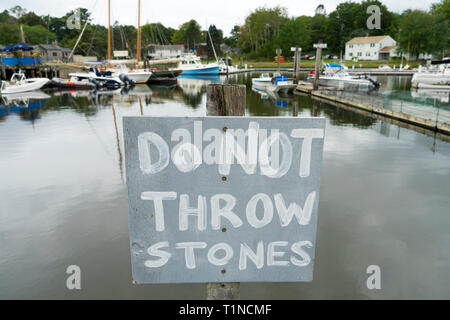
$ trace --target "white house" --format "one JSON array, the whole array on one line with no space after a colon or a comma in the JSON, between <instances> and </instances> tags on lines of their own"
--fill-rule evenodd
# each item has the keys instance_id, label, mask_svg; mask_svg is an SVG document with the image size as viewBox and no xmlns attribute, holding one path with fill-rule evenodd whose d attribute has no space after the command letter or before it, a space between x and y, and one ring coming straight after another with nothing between
<instances>
[{"instance_id":1,"label":"white house","mask_svg":"<svg viewBox=\"0 0 450 320\"><path fill-rule=\"evenodd\" d=\"M345 60L351 60L355 58L359 60L389 60L389 58L396 56L396 41L388 35L384 35L382 36L373 36L357 37L352 39L346 43L345 52Z\"/></svg>"},{"instance_id":2,"label":"white house","mask_svg":"<svg viewBox=\"0 0 450 320\"><path fill-rule=\"evenodd\" d=\"M160 45L152 44L148 46L148 57L153 60L164 59L173 59L178 58L184 54L185 52L184 45L182 44L168 45Z\"/></svg>"}]
</instances>

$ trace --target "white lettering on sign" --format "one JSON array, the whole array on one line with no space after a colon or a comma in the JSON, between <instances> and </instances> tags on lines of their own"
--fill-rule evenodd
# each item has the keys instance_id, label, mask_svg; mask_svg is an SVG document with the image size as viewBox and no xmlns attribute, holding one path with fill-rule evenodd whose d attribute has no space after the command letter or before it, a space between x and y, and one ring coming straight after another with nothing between
<instances>
[{"instance_id":1,"label":"white lettering on sign","mask_svg":"<svg viewBox=\"0 0 450 320\"><path fill-rule=\"evenodd\" d=\"M262 228L273 222L274 211L278 213L280 227L286 227L291 224L295 215L298 225L309 225L315 200L315 191L312 191L306 198L303 206L294 202L290 203L287 208L282 194L274 194L275 209L271 198L267 194L261 193L254 195L248 202L246 206L246 218L249 225L256 229ZM239 228L244 224L241 218L233 212L237 200L232 194L218 194L211 197L210 202L211 230L218 230L225 220L229 222L234 228ZM188 194L181 194L179 202L179 231L185 231L189 229L189 217L196 220L196 231L205 231L207 228L207 217L208 209L206 196L198 195L197 202L197 207L190 207L190 199ZM146 200L153 201L154 205L154 212L155 230L161 232L165 231L164 206L163 200L176 200L178 195L174 192L151 192L147 191L141 193L141 200ZM262 211L257 209L259 203ZM226 203L221 207L220 202ZM262 214L262 218L257 216Z\"/></svg>"},{"instance_id":2,"label":"white lettering on sign","mask_svg":"<svg viewBox=\"0 0 450 320\"><path fill-rule=\"evenodd\" d=\"M246 270L248 266L248 260L252 261L257 269L263 268L266 261L266 266L287 266L292 263L293 265L301 267L307 266L311 261L311 257L302 247L312 248L312 243L309 241L301 241L293 243L290 249L291 255L287 257L289 241L275 241L267 243L267 257L265 261L264 256L264 241L258 241L255 251L246 242L240 245L238 258L239 260L239 270ZM219 243L212 246L207 250L202 250L208 247L207 242L184 242L175 244L175 249L179 249L184 250L184 258L186 269L197 269L197 257L205 257L210 264L218 266L228 265L234 256L234 250L228 243ZM161 248L170 247L168 241L163 241L152 245L147 251L150 256L159 258L156 260L147 260L144 265L149 268L160 268L167 264L172 254L167 251L160 250Z\"/></svg>"},{"instance_id":3,"label":"white lettering on sign","mask_svg":"<svg viewBox=\"0 0 450 320\"><path fill-rule=\"evenodd\" d=\"M157 283L271 281L283 282L312 280L315 240L320 184L320 175L325 129L325 118L256 118L228 117L184 118L124 117L124 134L129 207L130 240L132 253L133 277L137 283Z\"/></svg>"},{"instance_id":4,"label":"white lettering on sign","mask_svg":"<svg viewBox=\"0 0 450 320\"><path fill-rule=\"evenodd\" d=\"M293 164L293 142L298 138L301 144L301 154L298 172L303 179L310 176L311 150L313 139L324 139L324 129L295 129L289 134L295 140L291 142L288 136L277 129L270 130L270 136L267 129L260 129L257 122L249 122L248 130L238 129L230 129L223 132L217 129L208 129L203 134L201 121L194 121L194 136L193 140L189 130L182 128L175 129L171 134L171 143L177 142L170 151L168 143L160 136L153 132L143 132L138 137L139 160L142 173L151 175L159 173L167 168L170 160L180 172L186 173L195 171L202 165L217 165L219 174L226 175L230 174L230 165L239 164L247 175L257 174L256 168L259 162L260 174L272 178L280 178L287 174ZM203 149L203 142L209 142Z\"/></svg>"}]
</instances>

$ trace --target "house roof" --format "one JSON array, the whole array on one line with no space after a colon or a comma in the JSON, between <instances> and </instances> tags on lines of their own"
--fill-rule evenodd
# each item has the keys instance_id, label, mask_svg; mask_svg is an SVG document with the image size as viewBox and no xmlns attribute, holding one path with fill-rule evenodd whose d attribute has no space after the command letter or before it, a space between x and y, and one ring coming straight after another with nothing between
<instances>
[{"instance_id":1,"label":"house roof","mask_svg":"<svg viewBox=\"0 0 450 320\"><path fill-rule=\"evenodd\" d=\"M49 44L39 44L38 46L46 50L62 50L62 48L57 45Z\"/></svg>"},{"instance_id":2,"label":"house roof","mask_svg":"<svg viewBox=\"0 0 450 320\"><path fill-rule=\"evenodd\" d=\"M390 52L398 46L387 46L382 48L378 51L381 52Z\"/></svg>"},{"instance_id":3,"label":"house roof","mask_svg":"<svg viewBox=\"0 0 450 320\"><path fill-rule=\"evenodd\" d=\"M372 43L376 43L388 36L386 35L382 35L384 36L372 36L360 37L356 37L345 43L347 44L355 44Z\"/></svg>"}]
</instances>

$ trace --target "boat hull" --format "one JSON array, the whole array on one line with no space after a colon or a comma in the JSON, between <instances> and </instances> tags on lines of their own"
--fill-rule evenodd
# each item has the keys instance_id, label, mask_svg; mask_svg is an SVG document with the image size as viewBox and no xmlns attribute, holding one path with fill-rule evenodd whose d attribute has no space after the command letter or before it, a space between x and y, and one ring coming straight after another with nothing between
<instances>
[{"instance_id":1,"label":"boat hull","mask_svg":"<svg viewBox=\"0 0 450 320\"><path fill-rule=\"evenodd\" d=\"M419 84L436 85L442 86L446 86L450 85L450 74L448 73L415 73L411 81L411 85L414 87L419 87Z\"/></svg>"},{"instance_id":2,"label":"boat hull","mask_svg":"<svg viewBox=\"0 0 450 320\"><path fill-rule=\"evenodd\" d=\"M130 78L131 80L137 84L145 84L150 78L152 74L149 72L130 72L126 73L122 73L124 74Z\"/></svg>"},{"instance_id":3,"label":"boat hull","mask_svg":"<svg viewBox=\"0 0 450 320\"><path fill-rule=\"evenodd\" d=\"M26 79L24 83L21 83L13 85L8 85L1 90L1 95L13 94L32 91L41 89L43 87L50 82L50 80L46 78L34 78L32 79Z\"/></svg>"},{"instance_id":4,"label":"boat hull","mask_svg":"<svg viewBox=\"0 0 450 320\"><path fill-rule=\"evenodd\" d=\"M182 70L175 70L171 71L167 70L163 70L159 71L155 71L153 72L149 81L150 81L155 78L175 78L182 74Z\"/></svg>"},{"instance_id":5,"label":"boat hull","mask_svg":"<svg viewBox=\"0 0 450 320\"><path fill-rule=\"evenodd\" d=\"M213 67L208 67L202 68L190 69L182 70L182 75L218 75L220 67L219 66L215 66Z\"/></svg>"},{"instance_id":6,"label":"boat hull","mask_svg":"<svg viewBox=\"0 0 450 320\"><path fill-rule=\"evenodd\" d=\"M104 84L102 85L114 87L118 87L123 85L123 82L118 78L114 77L108 78L109 77L94 76L93 74L75 73L71 73L70 72L69 77L73 77L77 78L81 80L88 79L86 80L93 79Z\"/></svg>"}]
</instances>

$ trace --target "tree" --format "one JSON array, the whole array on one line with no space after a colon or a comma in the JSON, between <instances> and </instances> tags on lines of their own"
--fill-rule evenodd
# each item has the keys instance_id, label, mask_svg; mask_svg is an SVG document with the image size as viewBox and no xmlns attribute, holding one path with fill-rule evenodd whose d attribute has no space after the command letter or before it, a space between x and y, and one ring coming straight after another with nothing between
<instances>
[{"instance_id":1,"label":"tree","mask_svg":"<svg viewBox=\"0 0 450 320\"><path fill-rule=\"evenodd\" d=\"M5 23L0 23L0 42L1 44L6 46L7 45L16 44L21 41L20 40L20 30L18 25L11 24Z\"/></svg>"},{"instance_id":2,"label":"tree","mask_svg":"<svg viewBox=\"0 0 450 320\"><path fill-rule=\"evenodd\" d=\"M26 14L27 10L18 5L17 5L9 10L9 12L13 14L16 18L19 18L25 14Z\"/></svg>"},{"instance_id":3,"label":"tree","mask_svg":"<svg viewBox=\"0 0 450 320\"><path fill-rule=\"evenodd\" d=\"M30 26L40 25L44 27L47 27L47 25L45 21L39 16L37 15L33 12L30 12L23 15L18 19L18 23L23 24Z\"/></svg>"},{"instance_id":4,"label":"tree","mask_svg":"<svg viewBox=\"0 0 450 320\"><path fill-rule=\"evenodd\" d=\"M291 18L281 27L280 32L276 40L276 44L281 48L284 55L291 55L290 48L297 46L305 50L311 46L311 39L307 31L306 25L304 23L301 18Z\"/></svg>"},{"instance_id":5,"label":"tree","mask_svg":"<svg viewBox=\"0 0 450 320\"><path fill-rule=\"evenodd\" d=\"M223 34L222 30L218 29L217 29L215 25L210 25L209 30L208 28L209 34L210 35L206 35L207 51L208 57L214 57L213 45L217 55L219 56L221 55L220 48L220 44L222 43L223 39ZM211 41L211 37L212 39L212 44Z\"/></svg>"},{"instance_id":6,"label":"tree","mask_svg":"<svg viewBox=\"0 0 450 320\"><path fill-rule=\"evenodd\" d=\"M56 35L51 32L46 28L41 25L32 25L34 26L23 25L24 34L25 34L26 41L28 44L35 45L45 43L50 43L56 40Z\"/></svg>"},{"instance_id":7,"label":"tree","mask_svg":"<svg viewBox=\"0 0 450 320\"><path fill-rule=\"evenodd\" d=\"M195 46L195 44L201 42L202 38L202 34L200 26L195 20L191 20L187 22L180 26L180 29L175 32L172 38L172 43L184 43L187 48L191 48Z\"/></svg>"},{"instance_id":8,"label":"tree","mask_svg":"<svg viewBox=\"0 0 450 320\"><path fill-rule=\"evenodd\" d=\"M240 29L238 44L244 52L248 53L253 52L256 56L273 57L274 55L274 40L278 35L283 24L288 20L287 9L279 6L272 8L261 7L252 12L245 20L244 24Z\"/></svg>"},{"instance_id":9,"label":"tree","mask_svg":"<svg viewBox=\"0 0 450 320\"><path fill-rule=\"evenodd\" d=\"M398 46L401 52L408 52L409 48L409 53L417 58L422 53L431 53L435 50L436 40L433 32L436 31L433 25L434 20L431 14L421 10L406 10L402 15L399 28L400 30L397 41L398 41Z\"/></svg>"}]
</instances>

